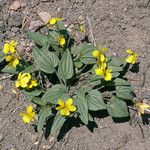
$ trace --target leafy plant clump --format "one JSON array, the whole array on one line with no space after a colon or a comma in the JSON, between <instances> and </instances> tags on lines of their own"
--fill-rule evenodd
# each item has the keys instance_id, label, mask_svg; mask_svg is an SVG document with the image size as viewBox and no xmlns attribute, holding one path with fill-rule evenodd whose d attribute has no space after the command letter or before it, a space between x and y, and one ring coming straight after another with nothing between
<instances>
[{"instance_id":1,"label":"leafy plant clump","mask_svg":"<svg viewBox=\"0 0 150 150\"><path fill-rule=\"evenodd\" d=\"M88 127L89 122L94 122L94 116L102 116L102 114L106 113L114 119L127 118L129 117L128 105L133 105L133 90L129 82L124 77L129 68L129 64L135 64L137 61L137 54L131 50L125 50L129 56L126 58L115 58L107 54L107 48L103 47L98 47L95 45L88 43L83 43L79 44L79 41L75 41L74 38L73 33L77 31L84 32L83 25L78 24L78 27L70 33L68 31L64 26L61 18L52 18L48 25L48 34L46 35L36 32L37 33L29 32L28 35L35 42L35 46L32 49L32 59L27 61L24 57L24 55L19 52L16 47L17 43L13 40L5 43L0 56L0 61L3 66L1 71L13 74L16 79L15 83L15 87L25 93L27 101L33 102L36 106L35 111L32 106L33 105L28 106L26 112L20 113L24 123L29 123L30 121L34 121L36 114L38 117L37 129L39 133L43 130L53 135L61 127L72 119L76 125L76 120L79 120ZM142 103L137 106L141 107Z\"/></svg>"}]
</instances>

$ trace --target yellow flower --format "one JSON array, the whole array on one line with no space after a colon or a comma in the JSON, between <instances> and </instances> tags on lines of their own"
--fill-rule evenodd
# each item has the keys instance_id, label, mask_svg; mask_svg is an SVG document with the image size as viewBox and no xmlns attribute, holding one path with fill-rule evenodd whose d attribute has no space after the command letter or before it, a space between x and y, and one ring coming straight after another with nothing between
<instances>
[{"instance_id":1,"label":"yellow flower","mask_svg":"<svg viewBox=\"0 0 150 150\"><path fill-rule=\"evenodd\" d=\"M128 63L135 64L137 61L137 53L136 53L130 49L126 50L126 53L130 55L126 58L126 62Z\"/></svg>"},{"instance_id":2,"label":"yellow flower","mask_svg":"<svg viewBox=\"0 0 150 150\"><path fill-rule=\"evenodd\" d=\"M150 109L150 105L144 103L138 102L137 102L134 107L137 111L138 113L138 115L144 114L144 112L146 109Z\"/></svg>"},{"instance_id":3,"label":"yellow flower","mask_svg":"<svg viewBox=\"0 0 150 150\"><path fill-rule=\"evenodd\" d=\"M27 105L27 111L26 112L20 113L20 115L22 118L24 123L29 123L30 121L34 121L35 117L35 111L34 113L33 108L30 104L28 107Z\"/></svg>"},{"instance_id":4,"label":"yellow flower","mask_svg":"<svg viewBox=\"0 0 150 150\"><path fill-rule=\"evenodd\" d=\"M37 80L30 80L28 84L27 88L32 88L37 86L38 85Z\"/></svg>"},{"instance_id":5,"label":"yellow flower","mask_svg":"<svg viewBox=\"0 0 150 150\"><path fill-rule=\"evenodd\" d=\"M59 110L61 115L64 116L69 116L70 114L70 112L72 112L76 111L76 108L73 104L73 100L74 99L70 98L66 100L68 101L64 102L63 100L58 100L58 105L60 105L56 107L56 110Z\"/></svg>"},{"instance_id":6,"label":"yellow flower","mask_svg":"<svg viewBox=\"0 0 150 150\"><path fill-rule=\"evenodd\" d=\"M101 64L108 62L107 61L107 59L104 54L108 49L109 48L99 48L99 50L94 50L92 54L95 59L96 57L97 61L97 64L100 68Z\"/></svg>"},{"instance_id":7,"label":"yellow flower","mask_svg":"<svg viewBox=\"0 0 150 150\"><path fill-rule=\"evenodd\" d=\"M9 64L7 64L11 67L16 67L19 63L19 59L14 55L9 55L5 57L6 62L9 62Z\"/></svg>"},{"instance_id":8,"label":"yellow flower","mask_svg":"<svg viewBox=\"0 0 150 150\"><path fill-rule=\"evenodd\" d=\"M27 87L29 82L30 82L31 78L31 77L30 73L19 73L17 80L15 84L17 88L19 87L26 88Z\"/></svg>"},{"instance_id":9,"label":"yellow flower","mask_svg":"<svg viewBox=\"0 0 150 150\"><path fill-rule=\"evenodd\" d=\"M63 47L64 46L66 42L64 36L60 36L58 39L58 41L59 45Z\"/></svg>"},{"instance_id":10,"label":"yellow flower","mask_svg":"<svg viewBox=\"0 0 150 150\"><path fill-rule=\"evenodd\" d=\"M8 52L14 53L15 51L15 46L17 45L17 41L16 43L13 39L12 41L9 42L11 43L5 43L3 48L3 52L6 54L10 53Z\"/></svg>"},{"instance_id":11,"label":"yellow flower","mask_svg":"<svg viewBox=\"0 0 150 150\"><path fill-rule=\"evenodd\" d=\"M60 18L54 17L56 18L51 18L49 21L50 24L53 25L54 25L58 22L63 20L64 19Z\"/></svg>"},{"instance_id":12,"label":"yellow flower","mask_svg":"<svg viewBox=\"0 0 150 150\"><path fill-rule=\"evenodd\" d=\"M112 77L112 74L111 73L112 69L108 68L107 70L106 68L106 64L102 64L102 66L100 67L95 69L95 74L99 76L102 76L103 77L105 81L111 81Z\"/></svg>"},{"instance_id":13,"label":"yellow flower","mask_svg":"<svg viewBox=\"0 0 150 150\"><path fill-rule=\"evenodd\" d=\"M85 27L83 25L79 25L79 31L83 33L85 32Z\"/></svg>"}]
</instances>

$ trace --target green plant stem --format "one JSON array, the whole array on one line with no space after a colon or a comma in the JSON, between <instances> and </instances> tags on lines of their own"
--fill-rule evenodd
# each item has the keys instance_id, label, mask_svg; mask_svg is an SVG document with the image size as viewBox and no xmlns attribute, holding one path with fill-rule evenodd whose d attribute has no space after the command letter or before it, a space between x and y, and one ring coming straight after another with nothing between
<instances>
[{"instance_id":1,"label":"green plant stem","mask_svg":"<svg viewBox=\"0 0 150 150\"><path fill-rule=\"evenodd\" d=\"M86 68L88 64L87 64L77 72L77 77L81 72L82 74L82 71Z\"/></svg>"}]
</instances>

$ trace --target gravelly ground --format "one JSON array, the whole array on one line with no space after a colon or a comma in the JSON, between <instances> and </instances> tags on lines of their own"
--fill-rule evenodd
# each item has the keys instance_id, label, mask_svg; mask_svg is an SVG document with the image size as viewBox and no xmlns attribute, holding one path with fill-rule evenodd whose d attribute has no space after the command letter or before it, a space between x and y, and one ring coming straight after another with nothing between
<instances>
[{"instance_id":1,"label":"gravelly ground","mask_svg":"<svg viewBox=\"0 0 150 150\"><path fill-rule=\"evenodd\" d=\"M9 8L13 1L14 0L0 0L0 10L1 8L0 17L0 44L1 46L4 40L13 38L20 42L24 47L21 47L22 49L28 45L29 41L26 33L29 29L30 23L32 21L41 20L37 14L37 11L41 9L55 15L66 18L69 23L73 22L80 16L85 17L87 14L90 19L96 43L102 44L110 48L110 53L115 53L122 56L125 49L130 48L136 51L139 55L140 68L138 73L136 74L129 73L128 77L134 86L135 92L138 98L150 100L150 87L149 89L150 81L150 10L150 1L148 0L105 0L51 0L47 1L41 0L20 0L21 8L16 11L10 11ZM51 149L73 150L98 150L96 149L109 150L113 149L116 150L123 150L127 149L136 150L149 150L150 141L150 127L147 125L143 127L145 137L145 141L143 141L139 126L133 127L126 123L121 123L115 124L109 117L102 119L97 119L98 128L95 128L93 133L88 130L85 126L77 128L78 127L73 127L69 133L59 142L55 142L54 138L50 138L50 141L43 140L41 144L41 150L44 145L51 147ZM30 150L33 145L38 139L38 134L34 132L34 128L32 125L31 127L23 125L18 114L27 105L22 95L18 100L12 93L11 90L12 86L9 79L0 82L4 89L0 91L0 134L3 134L4 138L0 143L0 149L5 150L13 148L16 150ZM26 25L22 27L23 20L26 20ZM0 76L4 76L1 73Z\"/></svg>"}]
</instances>

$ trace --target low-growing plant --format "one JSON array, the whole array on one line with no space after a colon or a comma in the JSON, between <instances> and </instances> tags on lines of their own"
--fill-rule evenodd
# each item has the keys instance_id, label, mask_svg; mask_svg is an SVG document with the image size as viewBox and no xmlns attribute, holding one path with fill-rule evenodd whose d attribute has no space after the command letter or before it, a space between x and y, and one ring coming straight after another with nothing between
<instances>
[{"instance_id":1,"label":"low-growing plant","mask_svg":"<svg viewBox=\"0 0 150 150\"><path fill-rule=\"evenodd\" d=\"M27 61L24 57L24 54L19 51L16 47L17 43L13 40L5 43L0 56L0 63L4 66L1 71L13 74L16 78L15 87L22 91L26 96L26 100L34 103L36 106L35 111L32 106L27 106L26 112L20 113L25 124L35 120L35 116L38 115L38 119L37 128L38 132L44 131L49 133L48 128L52 135L72 118L73 123L76 124L76 121L80 119L80 123L88 126L90 122L94 122L94 118L106 113L114 119L121 118L129 118L129 112L128 107L129 105L138 112L139 115L144 114L144 110L150 108L150 106L141 102L136 103L133 100L133 89L131 85L124 76L129 69L131 64L137 64L137 54L133 51L129 49L125 51L128 55L127 58L116 58L108 55L107 52L108 48L104 47L98 47L90 43L82 42L74 40L74 32L84 32L85 30L84 26L78 23L74 30L70 33L64 25L62 18L52 18L47 25L48 27L48 34L46 35L36 32L29 32L28 36L36 43L32 49L32 59Z\"/></svg>"}]
</instances>

